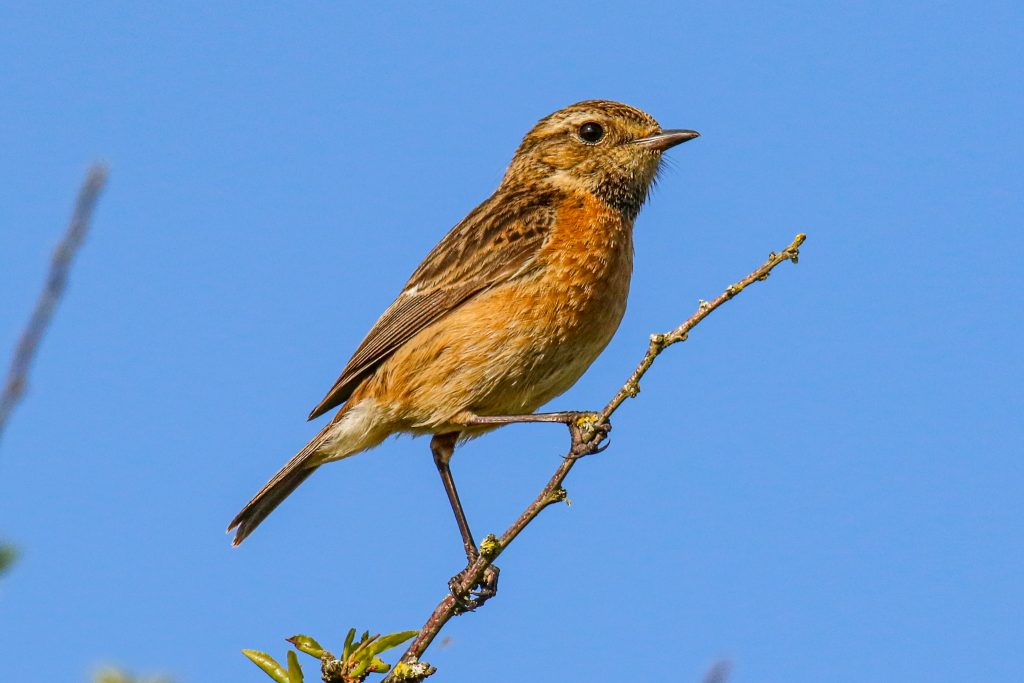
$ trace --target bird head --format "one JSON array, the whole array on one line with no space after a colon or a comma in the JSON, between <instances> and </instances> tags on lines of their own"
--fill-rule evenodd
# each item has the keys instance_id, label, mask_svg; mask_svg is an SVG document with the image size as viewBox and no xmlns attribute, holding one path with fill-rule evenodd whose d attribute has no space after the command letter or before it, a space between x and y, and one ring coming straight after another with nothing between
<instances>
[{"instance_id":1,"label":"bird head","mask_svg":"<svg viewBox=\"0 0 1024 683\"><path fill-rule=\"evenodd\" d=\"M590 100L573 104L542 119L526 134L502 182L511 184L547 182L590 193L627 214L635 216L643 203L657 175L663 152L674 146L700 136L696 131L676 129L666 130L650 115L631 106L607 100Z\"/></svg>"}]
</instances>

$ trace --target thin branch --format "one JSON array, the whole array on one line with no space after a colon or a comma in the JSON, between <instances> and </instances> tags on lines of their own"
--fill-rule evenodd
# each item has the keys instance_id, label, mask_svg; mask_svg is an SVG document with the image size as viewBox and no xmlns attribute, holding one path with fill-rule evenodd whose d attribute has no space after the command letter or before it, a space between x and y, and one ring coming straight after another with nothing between
<instances>
[{"instance_id":1,"label":"thin branch","mask_svg":"<svg viewBox=\"0 0 1024 683\"><path fill-rule=\"evenodd\" d=\"M30 368L53 313L66 287L70 266L88 231L94 207L107 178L107 168L103 165L94 165L89 171L80 189L69 224L63 238L53 253L49 271L44 288L16 347L0 401L0 438L12 411L25 392Z\"/></svg>"},{"instance_id":2,"label":"thin branch","mask_svg":"<svg viewBox=\"0 0 1024 683\"><path fill-rule=\"evenodd\" d=\"M670 346L686 340L689 332L715 310L754 283L767 279L773 269L785 261L797 262L800 247L807 236L799 233L791 244L779 253L772 252L765 263L710 302L701 301L696 312L669 333L651 335L647 352L632 374L599 414L583 417L570 427L573 445L545 487L500 538L490 535L482 541L479 557L452 581L450 592L437 606L400 660L407 666L397 666L383 683L396 683L400 681L421 681L425 676L408 675L412 666L419 665L419 659L449 620L466 610L465 599L480 582L495 560L522 531L549 505L566 500L566 491L561 485L579 458L600 450L600 443L606 436L610 418L626 399L638 395L641 380L661 353ZM479 607L487 598L473 600L471 608Z\"/></svg>"},{"instance_id":3,"label":"thin branch","mask_svg":"<svg viewBox=\"0 0 1024 683\"><path fill-rule=\"evenodd\" d=\"M772 252L766 262L760 267L738 282L726 288L724 292L711 302L700 301L698 309L691 317L669 333L651 335L647 353L629 378L603 410L601 415L606 421L626 399L634 397L639 393L639 382L649 369L658 355L671 345L686 340L689 332L712 312L737 295L753 283L766 280L774 268L785 261L798 262L799 249L807 235L800 233L786 249L778 253Z\"/></svg>"}]
</instances>

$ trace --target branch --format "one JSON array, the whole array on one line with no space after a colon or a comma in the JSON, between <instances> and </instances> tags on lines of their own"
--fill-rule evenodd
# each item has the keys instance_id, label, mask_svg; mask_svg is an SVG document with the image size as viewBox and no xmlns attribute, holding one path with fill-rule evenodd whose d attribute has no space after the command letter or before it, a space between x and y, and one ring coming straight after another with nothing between
<instances>
[{"instance_id":1,"label":"branch","mask_svg":"<svg viewBox=\"0 0 1024 683\"><path fill-rule=\"evenodd\" d=\"M640 381L660 354L670 346L686 340L690 331L715 310L754 283L767 279L773 269L785 261L798 262L799 249L807 236L801 233L781 253L772 252L765 263L710 302L701 301L695 313L669 333L651 335L647 352L631 375L600 413L582 417L570 426L572 446L545 487L500 538L489 534L481 544L479 557L452 581L451 592L438 605L384 683L396 683L400 681L420 681L427 676L417 674L426 665L418 660L448 621L465 610L464 599L480 582L495 560L527 526L549 505L566 500L566 491L561 485L579 458L600 450L600 442L606 437L610 418L626 399L636 397L640 389ZM485 598L474 601L473 608L483 603Z\"/></svg>"},{"instance_id":2,"label":"branch","mask_svg":"<svg viewBox=\"0 0 1024 683\"><path fill-rule=\"evenodd\" d=\"M80 189L68 227L63 238L53 253L46 282L30 318L19 339L0 399L0 438L12 410L25 392L30 367L55 309L65 289L70 266L88 231L94 207L107 178L107 170L105 166L98 164L91 167Z\"/></svg>"}]
</instances>

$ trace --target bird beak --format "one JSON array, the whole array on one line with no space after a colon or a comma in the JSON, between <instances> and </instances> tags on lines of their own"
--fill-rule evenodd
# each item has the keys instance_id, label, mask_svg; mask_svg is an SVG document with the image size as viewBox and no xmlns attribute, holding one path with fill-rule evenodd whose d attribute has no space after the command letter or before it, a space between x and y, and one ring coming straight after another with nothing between
<instances>
[{"instance_id":1,"label":"bird beak","mask_svg":"<svg viewBox=\"0 0 1024 683\"><path fill-rule=\"evenodd\" d=\"M684 142L691 140L700 136L700 133L692 130L682 129L670 129L651 136L637 139L632 141L633 144L649 149L661 152Z\"/></svg>"}]
</instances>

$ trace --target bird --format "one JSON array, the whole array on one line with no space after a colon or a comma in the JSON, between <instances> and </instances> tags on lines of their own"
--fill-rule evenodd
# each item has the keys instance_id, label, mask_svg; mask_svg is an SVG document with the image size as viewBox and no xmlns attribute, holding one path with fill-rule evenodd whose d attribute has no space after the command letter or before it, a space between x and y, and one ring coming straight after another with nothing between
<instances>
[{"instance_id":1,"label":"bird","mask_svg":"<svg viewBox=\"0 0 1024 683\"><path fill-rule=\"evenodd\" d=\"M263 486L228 525L236 547L297 487L323 465L374 448L392 434L431 435L430 448L455 515L469 561L478 553L449 465L457 444L508 423L565 420L570 413L534 413L574 384L610 342L625 312L633 264L633 224L658 176L665 150L700 136L689 129L663 129L653 117L638 108L610 100L587 100L570 105L539 120L522 139L496 191L466 216L428 254L355 351L335 383L308 416L312 420L340 407L328 424Z\"/></svg>"}]
</instances>

